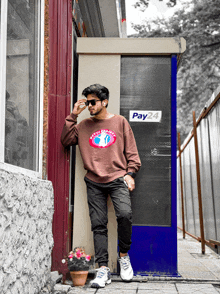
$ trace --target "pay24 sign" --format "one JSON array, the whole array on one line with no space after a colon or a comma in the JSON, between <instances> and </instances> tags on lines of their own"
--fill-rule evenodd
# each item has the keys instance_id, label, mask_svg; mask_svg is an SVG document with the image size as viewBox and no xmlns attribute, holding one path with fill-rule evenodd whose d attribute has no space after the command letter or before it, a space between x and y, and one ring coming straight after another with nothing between
<instances>
[{"instance_id":1,"label":"pay24 sign","mask_svg":"<svg viewBox=\"0 0 220 294\"><path fill-rule=\"evenodd\" d=\"M137 110L130 110L129 119L130 122L161 122L162 115L162 111L151 111L143 110L145 111Z\"/></svg>"}]
</instances>

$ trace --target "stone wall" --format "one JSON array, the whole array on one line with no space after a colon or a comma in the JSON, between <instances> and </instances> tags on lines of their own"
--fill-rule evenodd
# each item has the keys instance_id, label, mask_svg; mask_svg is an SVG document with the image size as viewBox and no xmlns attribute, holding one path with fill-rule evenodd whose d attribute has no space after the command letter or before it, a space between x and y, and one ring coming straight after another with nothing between
<instances>
[{"instance_id":1,"label":"stone wall","mask_svg":"<svg viewBox=\"0 0 220 294\"><path fill-rule=\"evenodd\" d=\"M53 246L52 221L54 209L53 202L53 188L51 182L5 171L0 169L0 294L34 294L40 292L50 278L51 264L51 253Z\"/></svg>"}]
</instances>

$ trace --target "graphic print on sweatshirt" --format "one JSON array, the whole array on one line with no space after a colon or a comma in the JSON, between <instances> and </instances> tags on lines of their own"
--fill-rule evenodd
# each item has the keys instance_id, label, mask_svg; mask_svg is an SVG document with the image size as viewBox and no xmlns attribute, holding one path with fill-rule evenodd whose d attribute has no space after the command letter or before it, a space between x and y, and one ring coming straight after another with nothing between
<instances>
[{"instance_id":1,"label":"graphic print on sweatshirt","mask_svg":"<svg viewBox=\"0 0 220 294\"><path fill-rule=\"evenodd\" d=\"M95 148L106 148L110 146L115 143L116 139L116 135L115 132L107 129L102 129L98 131L97 131L91 135L90 139L89 140L90 145Z\"/></svg>"}]
</instances>

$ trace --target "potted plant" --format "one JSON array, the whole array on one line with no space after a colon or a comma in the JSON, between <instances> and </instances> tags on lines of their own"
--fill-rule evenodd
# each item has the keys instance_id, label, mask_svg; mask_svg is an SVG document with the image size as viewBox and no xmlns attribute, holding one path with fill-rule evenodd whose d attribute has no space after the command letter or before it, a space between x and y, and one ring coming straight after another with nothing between
<instances>
[{"instance_id":1,"label":"potted plant","mask_svg":"<svg viewBox=\"0 0 220 294\"><path fill-rule=\"evenodd\" d=\"M88 274L88 270L92 267L93 263L93 258L91 258L91 256L86 254L84 248L80 247L76 247L74 250L69 252L67 259L64 259L63 263L67 261L67 263L74 286L81 286L85 285L87 278Z\"/></svg>"}]
</instances>

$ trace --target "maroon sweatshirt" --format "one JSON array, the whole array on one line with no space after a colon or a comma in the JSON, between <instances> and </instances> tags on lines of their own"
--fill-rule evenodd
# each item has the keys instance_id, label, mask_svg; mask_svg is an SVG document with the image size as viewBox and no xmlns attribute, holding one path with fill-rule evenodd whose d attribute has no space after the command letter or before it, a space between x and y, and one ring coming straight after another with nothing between
<instances>
[{"instance_id":1,"label":"maroon sweatshirt","mask_svg":"<svg viewBox=\"0 0 220 294\"><path fill-rule=\"evenodd\" d=\"M119 177L123 176L128 172L136 173L139 169L141 165L134 136L131 128L127 120L123 116L117 115L107 119L102 119L88 118L77 124L77 115L71 114L66 119L65 125L64 125L61 137L61 141L64 147L78 144L83 161L84 167L87 171L86 177L91 180L98 183L107 183L112 181Z\"/></svg>"}]
</instances>

